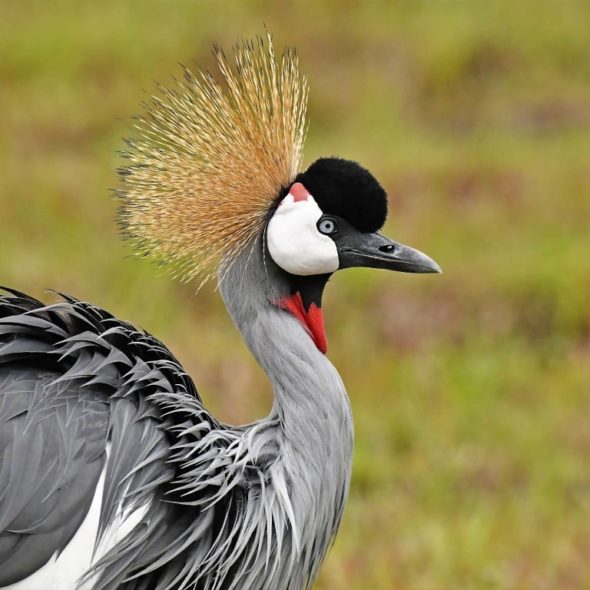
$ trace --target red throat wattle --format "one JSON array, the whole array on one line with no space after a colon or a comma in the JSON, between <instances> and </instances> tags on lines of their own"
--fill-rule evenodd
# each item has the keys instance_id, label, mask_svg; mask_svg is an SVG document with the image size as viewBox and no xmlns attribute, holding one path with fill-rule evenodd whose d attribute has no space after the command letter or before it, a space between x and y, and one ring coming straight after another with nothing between
<instances>
[{"instance_id":1,"label":"red throat wattle","mask_svg":"<svg viewBox=\"0 0 590 590\"><path fill-rule=\"evenodd\" d=\"M324 324L323 310L314 303L311 303L309 310L306 310L300 292L284 297L278 302L278 306L292 313L302 324L308 332L318 349L324 354L327 352L327 341Z\"/></svg>"}]
</instances>

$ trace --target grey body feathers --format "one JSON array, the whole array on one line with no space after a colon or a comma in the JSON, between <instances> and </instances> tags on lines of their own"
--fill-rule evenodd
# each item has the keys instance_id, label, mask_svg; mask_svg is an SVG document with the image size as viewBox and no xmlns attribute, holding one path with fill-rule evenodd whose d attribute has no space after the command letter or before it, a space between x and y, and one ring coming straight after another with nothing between
<instances>
[{"instance_id":1,"label":"grey body feathers","mask_svg":"<svg viewBox=\"0 0 590 590\"><path fill-rule=\"evenodd\" d=\"M352 422L347 395L337 372L296 319L271 303L290 289L278 268L266 258L258 240L221 274L221 291L229 311L252 352L273 383L275 400L270 416L247 426L232 427L219 423L204 408L193 383L167 349L155 339L95 307L69 298L47 307L21 294L0 298L0 587L26 577L66 546L87 512L99 475L107 465L99 534L104 535L116 522L116 515L147 505L146 515L137 526L89 571L95 590L234 589L298 590L310 587L337 529L348 492L352 451Z\"/></svg>"}]
</instances>

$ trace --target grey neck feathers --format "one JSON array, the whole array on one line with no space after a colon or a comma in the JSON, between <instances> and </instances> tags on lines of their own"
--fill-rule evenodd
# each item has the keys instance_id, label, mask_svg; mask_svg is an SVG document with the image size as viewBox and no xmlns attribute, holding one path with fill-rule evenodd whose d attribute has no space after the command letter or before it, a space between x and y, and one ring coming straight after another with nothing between
<instances>
[{"instance_id":1,"label":"grey neck feathers","mask_svg":"<svg viewBox=\"0 0 590 590\"><path fill-rule=\"evenodd\" d=\"M302 581L302 587L313 580L339 524L349 487L353 442L352 418L348 398L339 374L324 354L320 352L299 320L274 304L282 297L291 293L293 278L276 266L258 239L231 266L221 269L220 289L227 308L250 350L273 384L275 399L270 416L261 424L275 425L275 438L278 445L277 463L272 468L280 471L286 482L293 511L294 543L306 565L300 569L308 579Z\"/></svg>"}]
</instances>

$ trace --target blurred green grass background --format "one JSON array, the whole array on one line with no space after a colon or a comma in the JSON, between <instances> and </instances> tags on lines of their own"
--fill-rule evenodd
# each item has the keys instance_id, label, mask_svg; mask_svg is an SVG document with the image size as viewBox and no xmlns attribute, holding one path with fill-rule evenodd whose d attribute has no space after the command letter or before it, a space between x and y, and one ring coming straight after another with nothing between
<instances>
[{"instance_id":1,"label":"blurred green grass background","mask_svg":"<svg viewBox=\"0 0 590 590\"><path fill-rule=\"evenodd\" d=\"M83 3L1 1L0 12L0 283L52 300L44 288L54 288L95 303L147 329L166 342L192 374L209 408L224 419L238 424L266 414L270 406L271 388L240 340L212 287L194 296L194 286L174 283L145 262L133 259L118 238L114 218L116 205L109 197L122 138L130 133L130 118L158 81L165 83L180 72L176 62L212 68L211 43L228 48L238 38L272 30L277 46L295 45L311 85L306 163L332 153L362 162L382 181L392 199L388 235L430 253L445 268L443 276L408 276L360 270L343 273L330 282L324 305L332 360L340 370L351 397L356 423L356 448L352 489L341 531L316 586L319 590L575 589L590 588L590 377L589 373L590 71L590 4L571 2L408 3L290 2L173 2Z\"/></svg>"}]
</instances>

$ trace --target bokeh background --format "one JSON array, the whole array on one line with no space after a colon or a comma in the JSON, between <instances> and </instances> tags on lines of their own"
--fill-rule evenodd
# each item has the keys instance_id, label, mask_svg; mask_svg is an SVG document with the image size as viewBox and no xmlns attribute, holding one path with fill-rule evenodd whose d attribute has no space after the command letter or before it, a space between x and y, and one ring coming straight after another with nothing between
<instances>
[{"instance_id":1,"label":"bokeh background","mask_svg":"<svg viewBox=\"0 0 590 590\"><path fill-rule=\"evenodd\" d=\"M169 345L193 376L208 406L225 420L240 424L269 411L272 391L226 314L212 286L195 295L195 286L174 283L150 264L134 259L118 238L109 189L115 186L121 138L130 133L130 119L157 81L165 83L180 72L177 63L212 68L211 43L229 48L236 39L271 30L277 46L295 45L311 84L306 164L325 154L360 160L382 181L392 200L387 233L432 255L445 268L443 276L415 276L364 270L347 271L331 281L324 301L331 356L348 386L356 422L356 447L352 488L341 531L316 586L319 590L581 589L590 587L590 250L590 4L571 2L384 3L312 2L140 2L118 3L0 2L0 282L51 301L50 287L93 302L149 330Z\"/></svg>"}]
</instances>

